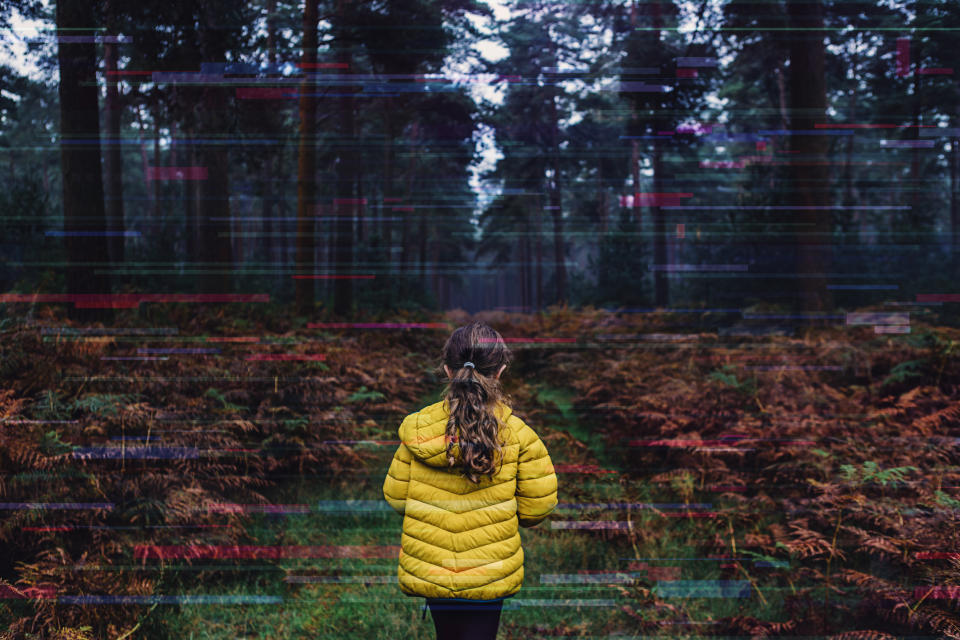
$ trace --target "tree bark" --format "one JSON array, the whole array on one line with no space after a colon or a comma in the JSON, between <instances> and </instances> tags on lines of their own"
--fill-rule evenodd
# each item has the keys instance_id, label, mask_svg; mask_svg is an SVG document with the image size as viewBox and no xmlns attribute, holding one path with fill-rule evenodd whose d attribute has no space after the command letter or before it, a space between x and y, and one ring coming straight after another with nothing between
<instances>
[{"instance_id":1,"label":"tree bark","mask_svg":"<svg viewBox=\"0 0 960 640\"><path fill-rule=\"evenodd\" d=\"M655 307L666 307L668 303L668 289L667 272L665 268L667 261L666 238L666 227L663 211L659 202L663 192L662 157L662 149L658 140L654 140L652 149L653 193L650 208L653 225L654 263L661 266L654 272L654 289ZM662 47L662 25L660 0L656 0L653 5L653 24L658 50ZM660 124L661 115L655 113L654 120L655 136L661 128ZM663 101L660 101L661 111L663 108Z\"/></svg>"},{"instance_id":2,"label":"tree bark","mask_svg":"<svg viewBox=\"0 0 960 640\"><path fill-rule=\"evenodd\" d=\"M960 148L960 136L955 136L951 141L951 149L949 161L950 169L950 207L952 260L951 265L954 277L960 276ZM954 116L952 126L957 127L960 122L960 117Z\"/></svg>"},{"instance_id":3,"label":"tree bark","mask_svg":"<svg viewBox=\"0 0 960 640\"><path fill-rule=\"evenodd\" d=\"M632 163L633 197L632 206L637 233L642 235L642 211L640 203L640 182L639 159L638 140L632 141Z\"/></svg>"},{"instance_id":4,"label":"tree bark","mask_svg":"<svg viewBox=\"0 0 960 640\"><path fill-rule=\"evenodd\" d=\"M825 275L829 261L829 176L826 163L829 141L826 135L802 135L795 133L789 138L792 154L790 169L790 201L803 208L793 214L799 225L797 244L796 271L799 278L799 307L801 311L811 313L823 312L830 304ZM792 28L799 30L791 34L789 75L791 130L810 133L818 122L824 122L826 117L825 52L823 27L823 8L821 0L787 0L787 10Z\"/></svg>"},{"instance_id":5,"label":"tree bark","mask_svg":"<svg viewBox=\"0 0 960 640\"><path fill-rule=\"evenodd\" d=\"M273 183L274 179L277 151L271 149L264 161L262 173L262 204L261 208L262 248L266 264L272 267L275 260L274 248L276 244L275 231L273 220L275 201ZM276 0L267 0L266 9L267 41L267 61L270 66L269 76L275 76L273 67L276 63L276 23L274 15L276 10Z\"/></svg>"},{"instance_id":6,"label":"tree bark","mask_svg":"<svg viewBox=\"0 0 960 640\"><path fill-rule=\"evenodd\" d=\"M101 162L98 92L96 78L97 55L92 36L97 33L90 28L94 25L93 4L82 0L58 0L56 4L57 33L92 37L91 42L58 42L60 125L63 209L66 253L69 266L66 275L67 294L110 294L107 230ZM102 310L71 307L70 315L78 319L106 318L110 315ZM88 140L83 144L74 144L80 140Z\"/></svg>"},{"instance_id":7,"label":"tree bark","mask_svg":"<svg viewBox=\"0 0 960 640\"><path fill-rule=\"evenodd\" d=\"M118 69L117 43L105 41L104 47L105 85L105 119L107 143L104 155L105 188L106 196L106 216L109 229L113 235L108 239L110 260L113 265L121 265L124 261L124 233L125 229L122 178L122 147L120 143L122 106L119 93L119 76L115 73ZM112 1L107 8L112 19L114 5ZM111 29L110 35L115 35Z\"/></svg>"},{"instance_id":8,"label":"tree bark","mask_svg":"<svg viewBox=\"0 0 960 640\"><path fill-rule=\"evenodd\" d=\"M536 261L535 278L536 311L540 312L543 308L543 271L542 267L543 259L543 213L542 196L538 196L536 213L535 240Z\"/></svg>"},{"instance_id":9,"label":"tree bark","mask_svg":"<svg viewBox=\"0 0 960 640\"><path fill-rule=\"evenodd\" d=\"M227 145L205 142L198 152L202 165L207 168L207 179L199 181L199 241L200 248L205 265L200 279L203 293L228 293L232 290L230 272L233 267L229 191L229 154ZM203 122L203 137L222 135L226 128L224 113L228 104L224 87L208 86L203 89L202 107L204 111Z\"/></svg>"},{"instance_id":10,"label":"tree bark","mask_svg":"<svg viewBox=\"0 0 960 640\"><path fill-rule=\"evenodd\" d=\"M184 180L182 196L184 205L185 215L186 249L188 262L197 261L198 255L197 203L198 181L194 180ZM191 130L184 130L184 139L187 144L180 152L180 160L183 164L192 168L197 165L196 152L192 143L193 136Z\"/></svg>"},{"instance_id":11,"label":"tree bark","mask_svg":"<svg viewBox=\"0 0 960 640\"><path fill-rule=\"evenodd\" d=\"M300 122L298 158L296 259L295 271L301 275L314 276L315 268L313 262L314 253L316 185L316 87L312 79L316 71L318 40L318 0L305 0L303 19L302 68L305 78L300 87L299 110ZM315 281L311 278L302 278L295 281L295 303L298 314L309 315L313 312Z\"/></svg>"},{"instance_id":12,"label":"tree bark","mask_svg":"<svg viewBox=\"0 0 960 640\"><path fill-rule=\"evenodd\" d=\"M560 189L560 146L559 123L557 103L558 96L554 95L549 98L553 139L552 150L552 161L553 179L550 191L551 212L553 219L554 255L556 264L555 269L556 303L562 305L566 303L566 280L565 249L563 235L562 197Z\"/></svg>"},{"instance_id":13,"label":"tree bark","mask_svg":"<svg viewBox=\"0 0 960 640\"><path fill-rule=\"evenodd\" d=\"M355 156L352 146L355 126L354 119L354 98L350 95L354 88L350 86L343 86L345 95L339 98L339 133L342 138L338 153L337 176L336 190L338 202L336 209L335 258L337 275L348 275L352 268L353 256L353 224L351 207L354 181L356 175ZM342 277L335 280L334 295L334 313L341 317L346 317L351 313L353 306L353 288L351 279ZM337 60L342 70L351 69L351 55L341 32L337 46ZM345 73L341 73L341 78L349 78Z\"/></svg>"}]
</instances>

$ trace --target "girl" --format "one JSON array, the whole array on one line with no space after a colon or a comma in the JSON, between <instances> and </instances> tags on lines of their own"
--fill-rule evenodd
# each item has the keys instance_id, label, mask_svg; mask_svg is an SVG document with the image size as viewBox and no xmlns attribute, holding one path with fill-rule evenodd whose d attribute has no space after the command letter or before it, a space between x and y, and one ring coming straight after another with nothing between
<instances>
[{"instance_id":1,"label":"girl","mask_svg":"<svg viewBox=\"0 0 960 640\"><path fill-rule=\"evenodd\" d=\"M401 591L406 595L425 597L432 615L438 639L492 640L496 637L504 598L517 594L523 582L523 553L518 527L532 527L546 518L557 505L557 481L552 462L540 437L505 404L499 378L513 357L499 333L481 321L454 330L442 351L442 369L448 378L443 400L406 417L399 428L400 442L383 485L384 498L403 518L398 574Z\"/></svg>"}]
</instances>

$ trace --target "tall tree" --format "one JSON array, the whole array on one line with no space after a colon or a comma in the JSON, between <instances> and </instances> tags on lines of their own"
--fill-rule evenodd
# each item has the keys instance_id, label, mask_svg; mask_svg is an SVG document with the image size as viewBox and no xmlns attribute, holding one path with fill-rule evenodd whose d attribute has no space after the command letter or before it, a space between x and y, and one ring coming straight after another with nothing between
<instances>
[{"instance_id":1,"label":"tall tree","mask_svg":"<svg viewBox=\"0 0 960 640\"><path fill-rule=\"evenodd\" d=\"M303 19L302 62L301 67L304 77L300 91L300 134L298 152L297 211L296 270L302 275L312 276L314 272L314 226L316 194L316 87L312 80L316 74L318 38L318 0L305 0ZM297 312L308 316L313 310L315 281L308 277L296 280L295 295Z\"/></svg>"},{"instance_id":2,"label":"tall tree","mask_svg":"<svg viewBox=\"0 0 960 640\"><path fill-rule=\"evenodd\" d=\"M790 35L790 57L789 84L791 129L790 200L798 209L794 217L798 223L797 274L799 278L799 308L806 312L821 312L830 305L829 294L826 284L830 246L830 178L826 162L829 143L826 134L815 135L816 124L825 122L827 105L826 99L823 6L821 0L787 0L787 11L793 31Z\"/></svg>"},{"instance_id":3,"label":"tall tree","mask_svg":"<svg viewBox=\"0 0 960 640\"><path fill-rule=\"evenodd\" d=\"M66 276L67 291L71 294L110 294L110 284L107 272L108 253L101 158L98 95L96 78L95 17L93 4L82 0L58 0L56 7L57 33L70 36L58 39L60 118L60 149L63 189L64 230L69 266ZM102 316L102 313L71 307L72 313L78 317Z\"/></svg>"},{"instance_id":4,"label":"tall tree","mask_svg":"<svg viewBox=\"0 0 960 640\"><path fill-rule=\"evenodd\" d=\"M121 120L123 108L119 91L118 59L117 26L117 0L109 0L106 5L108 37L104 42L105 92L105 101L104 105L107 142L103 165L105 175L106 207L106 217L112 235L109 240L111 264L121 264L124 260L124 232L123 167L121 138Z\"/></svg>"}]
</instances>

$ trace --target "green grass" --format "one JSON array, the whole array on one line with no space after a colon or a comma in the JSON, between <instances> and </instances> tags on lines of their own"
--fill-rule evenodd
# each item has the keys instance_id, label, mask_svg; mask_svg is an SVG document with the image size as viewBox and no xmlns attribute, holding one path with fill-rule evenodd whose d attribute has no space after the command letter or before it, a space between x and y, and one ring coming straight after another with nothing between
<instances>
[{"instance_id":1,"label":"green grass","mask_svg":"<svg viewBox=\"0 0 960 640\"><path fill-rule=\"evenodd\" d=\"M789 576L789 563L761 569L754 564L770 558L741 559L741 568L723 568L717 558L704 558L703 543L717 534L729 540L727 520L665 517L651 508L630 510L635 536L606 535L603 531L551 528L551 521L627 520L626 511L576 507L584 503L630 502L643 503L680 503L682 487L660 486L637 482L621 484L619 474L593 478L577 474L562 474L558 497L562 507L535 529L520 529L525 557L524 586L503 610L498 638L605 637L612 633L636 635L638 623L621 609L626 604L647 620L666 619L685 614L689 620L704 621L737 615L752 615L762 620L783 620L784 576ZM153 613L152 634L184 639L268 638L362 638L368 640L435 637L431 617L421 618L423 599L403 595L396 581L397 561L383 558L210 562L224 569L202 573L195 567L169 568L161 593L280 596L282 604L163 606ZM402 520L393 510L325 512L315 509L306 514L254 514L247 529L254 545L399 545ZM395 447L363 444L367 463L347 476L288 484L269 497L273 503L318 505L322 501L363 500L383 506L382 483ZM637 586L657 591L660 577L629 568L637 560L652 568L679 567L679 580L746 580L745 570L754 584L748 598L694 597L664 597L678 611L656 610L638 600ZM535 398L551 411L547 427L564 430L588 444L600 464L609 465L610 457L573 409L571 391L540 385ZM637 577L635 584L554 583L546 576L584 572L625 573ZM289 583L283 577L299 575L355 577L377 575L376 582ZM397 425L385 424L374 427L357 427L356 438L394 439ZM712 633L710 624L677 628L672 637L695 637ZM694 488L686 496L691 503L711 502L711 495ZM750 524L751 531L761 531L778 514L769 514ZM438 390L425 394L411 411L439 400ZM614 606L586 606L584 601L611 601ZM554 463L565 463L562 447L557 449ZM739 543L748 530L735 531ZM751 556L738 548L738 557Z\"/></svg>"}]
</instances>

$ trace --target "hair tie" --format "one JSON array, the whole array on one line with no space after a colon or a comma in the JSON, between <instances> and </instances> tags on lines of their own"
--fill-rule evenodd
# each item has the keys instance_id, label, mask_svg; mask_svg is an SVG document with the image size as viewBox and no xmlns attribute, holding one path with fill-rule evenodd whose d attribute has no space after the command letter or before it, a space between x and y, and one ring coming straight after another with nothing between
<instances>
[{"instance_id":1,"label":"hair tie","mask_svg":"<svg viewBox=\"0 0 960 640\"><path fill-rule=\"evenodd\" d=\"M469 361L468 361L463 364L464 369L466 367L470 367L475 369L475 364Z\"/></svg>"}]
</instances>

